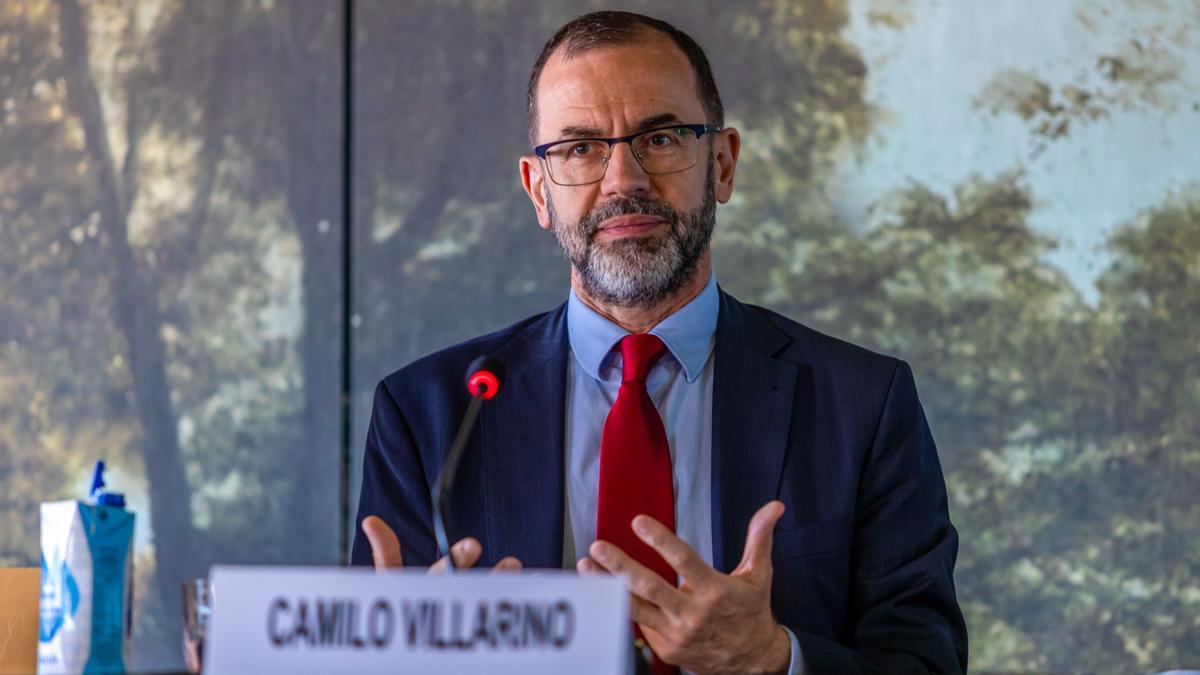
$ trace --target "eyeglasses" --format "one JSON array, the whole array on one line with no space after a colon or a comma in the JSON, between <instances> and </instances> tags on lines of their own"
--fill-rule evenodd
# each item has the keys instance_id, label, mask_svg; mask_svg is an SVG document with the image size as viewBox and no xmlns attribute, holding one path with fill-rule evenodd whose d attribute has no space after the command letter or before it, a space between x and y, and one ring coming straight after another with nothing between
<instances>
[{"instance_id":1,"label":"eyeglasses","mask_svg":"<svg viewBox=\"0 0 1200 675\"><path fill-rule=\"evenodd\" d=\"M697 164L700 146L699 139L703 134L720 132L720 127L699 124L664 126L621 137L609 138L587 138L567 139L536 146L533 152L544 161L552 182L562 186L577 186L598 182L604 177L614 147L621 143L629 143L634 157L647 174L658 175L686 171Z\"/></svg>"}]
</instances>

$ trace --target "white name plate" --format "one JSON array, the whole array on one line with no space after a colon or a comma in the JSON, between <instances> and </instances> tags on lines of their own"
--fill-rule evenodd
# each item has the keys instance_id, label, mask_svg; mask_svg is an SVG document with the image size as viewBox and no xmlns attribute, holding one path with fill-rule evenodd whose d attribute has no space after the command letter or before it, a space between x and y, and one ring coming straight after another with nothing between
<instances>
[{"instance_id":1,"label":"white name plate","mask_svg":"<svg viewBox=\"0 0 1200 675\"><path fill-rule=\"evenodd\" d=\"M377 573L369 569L240 567L218 566L212 569L213 609L206 636L204 673L214 675L275 672L314 673L453 673L616 675L626 673L630 662L628 593L621 578L610 576L582 576L562 571L492 574L484 570L430 575L418 570Z\"/></svg>"}]
</instances>

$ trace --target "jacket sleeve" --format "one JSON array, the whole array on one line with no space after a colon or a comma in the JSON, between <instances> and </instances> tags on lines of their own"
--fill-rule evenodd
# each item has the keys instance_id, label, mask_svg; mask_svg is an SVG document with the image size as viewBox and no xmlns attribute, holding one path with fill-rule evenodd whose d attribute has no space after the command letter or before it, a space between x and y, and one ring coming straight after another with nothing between
<instances>
[{"instance_id":1,"label":"jacket sleeve","mask_svg":"<svg viewBox=\"0 0 1200 675\"><path fill-rule=\"evenodd\" d=\"M376 515L385 521L398 536L405 566L428 566L435 560L436 546L431 524L432 518L430 491L421 456L407 421L385 380L377 386L364 454L362 483L351 556L351 565L373 565L370 545L361 528L362 520L369 515Z\"/></svg>"},{"instance_id":2,"label":"jacket sleeve","mask_svg":"<svg viewBox=\"0 0 1200 675\"><path fill-rule=\"evenodd\" d=\"M953 574L958 545L957 533L949 518L945 484L933 439L919 401L910 367L901 361L895 371L860 478L856 507L848 615L848 645L801 632L797 633L807 673L844 672L965 672L967 665L967 638L965 624L956 597Z\"/></svg>"}]
</instances>

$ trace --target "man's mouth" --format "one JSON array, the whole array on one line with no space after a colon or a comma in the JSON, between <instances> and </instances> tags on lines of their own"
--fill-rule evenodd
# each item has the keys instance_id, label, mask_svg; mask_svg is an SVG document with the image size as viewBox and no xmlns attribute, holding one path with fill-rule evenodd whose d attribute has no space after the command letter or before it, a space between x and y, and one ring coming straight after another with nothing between
<instances>
[{"instance_id":1,"label":"man's mouth","mask_svg":"<svg viewBox=\"0 0 1200 675\"><path fill-rule=\"evenodd\" d=\"M597 233L615 238L644 235L653 232L665 222L661 217L639 214L629 214L612 217L603 221L597 229Z\"/></svg>"}]
</instances>

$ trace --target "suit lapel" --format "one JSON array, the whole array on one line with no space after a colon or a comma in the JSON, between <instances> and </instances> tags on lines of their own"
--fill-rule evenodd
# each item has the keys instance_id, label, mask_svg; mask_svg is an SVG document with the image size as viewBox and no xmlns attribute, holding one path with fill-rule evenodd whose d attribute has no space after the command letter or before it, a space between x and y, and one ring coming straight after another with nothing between
<instances>
[{"instance_id":1,"label":"suit lapel","mask_svg":"<svg viewBox=\"0 0 1200 675\"><path fill-rule=\"evenodd\" d=\"M565 305L531 325L495 352L506 364L507 378L495 400L483 408L480 420L484 477L484 507L488 541L484 554L489 565L508 555L517 556L526 567L557 568L562 564L564 504L564 471L566 355Z\"/></svg>"},{"instance_id":2,"label":"suit lapel","mask_svg":"<svg viewBox=\"0 0 1200 675\"><path fill-rule=\"evenodd\" d=\"M773 358L791 339L759 313L722 292L715 344L713 414L712 496L714 568L727 573L737 566L742 556L746 529L751 517L758 508L778 495L781 473L791 422L793 398L798 372L796 364Z\"/></svg>"}]
</instances>

